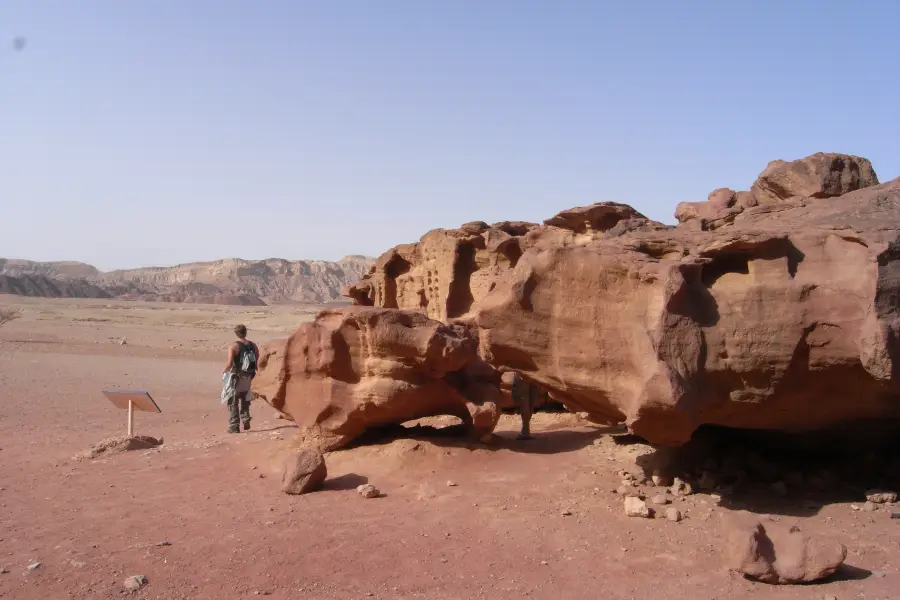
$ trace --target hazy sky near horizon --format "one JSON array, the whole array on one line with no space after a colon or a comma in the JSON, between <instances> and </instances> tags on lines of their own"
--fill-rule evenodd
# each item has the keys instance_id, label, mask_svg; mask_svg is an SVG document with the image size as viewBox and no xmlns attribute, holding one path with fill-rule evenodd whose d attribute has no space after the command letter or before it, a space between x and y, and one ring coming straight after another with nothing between
<instances>
[{"instance_id":1,"label":"hazy sky near horizon","mask_svg":"<svg viewBox=\"0 0 900 600\"><path fill-rule=\"evenodd\" d=\"M429 229L473 221L542 220L565 208L608 200L629 203L652 218L670 222L677 202L702 200L717 186L746 190L770 159L796 159L821 150L870 157L882 182L900 176L900 111L898 78L900 2L838 0L630 2L503 0L262 1L210 0L78 1L5 0L0 5L0 192L0 256L41 260L81 260L105 269L170 264L237 256L336 259L348 254L376 255L395 244L414 241ZM13 48L18 35L28 39L24 50Z\"/></svg>"}]
</instances>

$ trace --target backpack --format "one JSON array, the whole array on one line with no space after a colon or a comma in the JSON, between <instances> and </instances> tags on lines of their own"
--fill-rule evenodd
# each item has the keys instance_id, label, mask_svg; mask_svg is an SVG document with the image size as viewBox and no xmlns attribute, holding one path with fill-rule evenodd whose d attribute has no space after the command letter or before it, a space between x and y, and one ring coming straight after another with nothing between
<instances>
[{"instance_id":1,"label":"backpack","mask_svg":"<svg viewBox=\"0 0 900 600\"><path fill-rule=\"evenodd\" d=\"M257 371L257 357L252 343L248 343L238 342L239 346L239 350L234 363L234 371L239 374L254 377Z\"/></svg>"}]
</instances>

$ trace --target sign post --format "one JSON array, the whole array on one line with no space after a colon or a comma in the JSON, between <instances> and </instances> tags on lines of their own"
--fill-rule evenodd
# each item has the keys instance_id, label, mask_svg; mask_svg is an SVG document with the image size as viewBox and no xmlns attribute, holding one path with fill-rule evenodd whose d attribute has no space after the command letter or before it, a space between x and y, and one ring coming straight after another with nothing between
<instances>
[{"instance_id":1,"label":"sign post","mask_svg":"<svg viewBox=\"0 0 900 600\"><path fill-rule=\"evenodd\" d=\"M146 412L150 412L161 413L161 410L147 391L139 390L102 390L102 392L113 405L119 408L127 410L127 433L128 437L133 437L134 425L134 410L140 410Z\"/></svg>"}]
</instances>

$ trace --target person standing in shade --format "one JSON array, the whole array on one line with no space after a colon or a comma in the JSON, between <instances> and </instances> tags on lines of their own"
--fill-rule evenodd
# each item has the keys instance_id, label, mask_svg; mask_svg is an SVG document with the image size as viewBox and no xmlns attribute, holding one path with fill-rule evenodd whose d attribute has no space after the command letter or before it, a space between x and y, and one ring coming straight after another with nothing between
<instances>
[{"instance_id":1,"label":"person standing in shade","mask_svg":"<svg viewBox=\"0 0 900 600\"><path fill-rule=\"evenodd\" d=\"M514 373L512 387L512 395L514 403L518 406L522 422L521 431L517 438L519 440L531 440L534 438L530 434L530 423L534 409L538 399L538 387L522 379L518 373Z\"/></svg>"},{"instance_id":2,"label":"person standing in shade","mask_svg":"<svg viewBox=\"0 0 900 600\"><path fill-rule=\"evenodd\" d=\"M242 422L244 431L250 430L250 400L249 396L252 380L256 373L259 351L257 345L246 338L247 328L242 324L235 327L234 332L238 340L231 344L228 351L228 360L222 375L228 375L230 379L226 384L228 390L227 401L229 413L229 424L228 433L239 433Z\"/></svg>"}]
</instances>

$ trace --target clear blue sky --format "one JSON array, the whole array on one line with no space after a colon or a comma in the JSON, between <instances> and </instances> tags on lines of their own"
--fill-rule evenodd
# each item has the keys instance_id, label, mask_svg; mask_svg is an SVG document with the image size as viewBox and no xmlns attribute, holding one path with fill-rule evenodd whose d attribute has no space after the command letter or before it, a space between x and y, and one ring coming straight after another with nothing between
<instances>
[{"instance_id":1,"label":"clear blue sky","mask_svg":"<svg viewBox=\"0 0 900 600\"><path fill-rule=\"evenodd\" d=\"M347 254L377 255L394 244L416 240L427 230L475 220L542 220L565 208L607 200L626 202L655 219L669 222L677 201L702 200L716 187L747 188L770 159L795 159L817 151L845 152L870 157L882 182L900 175L900 1L631 2L498 0L284 1L192 0L97 1L4 0L0 5L0 224L0 257L81 260L106 269L232 257L338 258ZM12 50L15 36L28 38L23 52Z\"/></svg>"}]
</instances>

